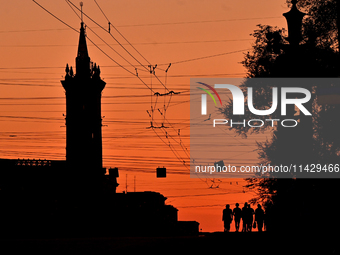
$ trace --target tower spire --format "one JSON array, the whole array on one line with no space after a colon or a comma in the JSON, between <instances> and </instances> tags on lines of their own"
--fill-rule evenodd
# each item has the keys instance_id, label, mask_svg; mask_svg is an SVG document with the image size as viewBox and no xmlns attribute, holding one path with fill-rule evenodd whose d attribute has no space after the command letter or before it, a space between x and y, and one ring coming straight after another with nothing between
<instances>
[{"instance_id":1,"label":"tower spire","mask_svg":"<svg viewBox=\"0 0 340 255\"><path fill-rule=\"evenodd\" d=\"M78 49L76 60L76 72L77 76L81 75L82 76L89 76L90 74L90 59L88 53L87 45L86 40L86 34L83 19L83 13L82 8L83 4L82 2L80 3L81 9L81 24L79 40Z\"/></svg>"},{"instance_id":2,"label":"tower spire","mask_svg":"<svg viewBox=\"0 0 340 255\"><path fill-rule=\"evenodd\" d=\"M86 39L86 35L85 31L84 24L85 23L81 22L80 34L78 48L77 58L81 58L79 59L84 60L85 58L89 58L87 46Z\"/></svg>"}]
</instances>

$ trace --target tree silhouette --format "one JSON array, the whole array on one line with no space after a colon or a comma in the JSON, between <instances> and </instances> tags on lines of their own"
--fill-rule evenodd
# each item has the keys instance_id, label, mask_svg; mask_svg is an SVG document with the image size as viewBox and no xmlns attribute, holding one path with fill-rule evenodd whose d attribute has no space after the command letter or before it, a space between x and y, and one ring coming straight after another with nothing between
<instances>
[{"instance_id":1,"label":"tree silhouette","mask_svg":"<svg viewBox=\"0 0 340 255\"><path fill-rule=\"evenodd\" d=\"M336 23L336 1L318 1L306 0L299 1L299 5L309 14L303 24L303 39L300 44L294 47L287 42L285 35L285 29L260 24L254 32L255 42L252 50L246 53L243 63L249 78L286 77L339 77L338 35ZM320 164L339 163L340 149L340 138L338 134L340 127L340 121L337 117L340 109L339 105L318 105L316 92L318 88L340 86L335 84L315 84L309 88L312 92L312 99L309 104L313 117L308 119L300 114L296 114L295 109L289 109L288 117L299 121L299 127L288 130L278 127L272 133L271 139L258 144L258 152L260 161L263 165L298 164ZM250 203L263 202L267 211L267 230L288 230L292 228L304 230L324 230L328 227L324 224L312 224L320 215L310 209L312 205L324 203L330 205L328 215L335 218L339 207L333 200L338 190L339 181L335 179L300 179L293 175L291 179L277 179L268 173L267 178L253 178L247 179L247 187L255 191L257 195ZM254 108L259 109L265 109L271 106L272 98L272 87L264 86L256 81L247 80L240 86L245 94L248 86L254 87ZM249 134L267 131L270 126L266 125L260 128L253 128L237 125L231 128L238 134L245 137ZM228 104L219 110L227 117L237 121L237 116L232 116L232 99ZM278 118L279 111L269 116L256 116L255 119ZM245 114L242 119L254 119L249 109L245 109Z\"/></svg>"}]
</instances>

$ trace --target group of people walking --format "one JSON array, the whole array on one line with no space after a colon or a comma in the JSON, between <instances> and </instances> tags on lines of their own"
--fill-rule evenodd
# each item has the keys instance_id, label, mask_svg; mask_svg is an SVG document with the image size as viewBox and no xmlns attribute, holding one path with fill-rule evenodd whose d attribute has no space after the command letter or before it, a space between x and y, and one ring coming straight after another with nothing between
<instances>
[{"instance_id":1,"label":"group of people walking","mask_svg":"<svg viewBox=\"0 0 340 255\"><path fill-rule=\"evenodd\" d=\"M242 232L251 232L253 228L257 228L258 232L262 232L263 229L265 213L260 204L257 205L257 209L255 211L246 201L243 208L240 208L238 203L235 204L235 209L234 207L233 211L228 203L223 211L223 215L222 220L224 223L224 232L230 232L230 226L234 218L236 232L239 232L241 219L242 219ZM254 218L255 215L255 220Z\"/></svg>"}]
</instances>

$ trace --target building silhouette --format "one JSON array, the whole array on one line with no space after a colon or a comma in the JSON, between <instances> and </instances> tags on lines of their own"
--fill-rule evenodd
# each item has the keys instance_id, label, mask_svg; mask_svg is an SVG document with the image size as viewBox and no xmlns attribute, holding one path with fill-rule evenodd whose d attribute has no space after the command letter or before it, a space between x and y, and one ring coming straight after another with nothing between
<instances>
[{"instance_id":1,"label":"building silhouette","mask_svg":"<svg viewBox=\"0 0 340 255\"><path fill-rule=\"evenodd\" d=\"M85 30L83 21L81 25L78 49L76 60L76 72L74 75L72 67L66 66L66 70L65 80L61 81L63 88L64 86L66 97L66 161L69 168L77 174L93 176L101 176L105 174L102 163L102 127L101 104L101 94L106 84L100 77L100 67L93 63L90 59L87 48Z\"/></svg>"},{"instance_id":2,"label":"building silhouette","mask_svg":"<svg viewBox=\"0 0 340 255\"><path fill-rule=\"evenodd\" d=\"M199 223L195 221L178 221L176 208L165 204L166 198L160 193L148 191L140 192L116 193L118 172L117 168L109 169L108 176L102 162L102 135L101 94L106 84L100 77L100 67L90 61L86 41L85 23L81 22L78 50L76 60L76 72L67 63L65 79L61 81L66 95L66 160L16 159L0 159L0 238L8 238L81 237L149 235L195 235L199 233Z\"/></svg>"}]
</instances>

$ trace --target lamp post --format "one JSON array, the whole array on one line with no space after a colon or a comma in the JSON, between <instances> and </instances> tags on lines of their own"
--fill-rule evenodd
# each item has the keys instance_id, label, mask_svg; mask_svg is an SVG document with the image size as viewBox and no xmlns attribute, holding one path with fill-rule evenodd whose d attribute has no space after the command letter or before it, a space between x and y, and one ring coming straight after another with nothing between
<instances>
[{"instance_id":1,"label":"lamp post","mask_svg":"<svg viewBox=\"0 0 340 255\"><path fill-rule=\"evenodd\" d=\"M290 11L286 13L283 14L287 21L288 27L288 36L287 40L288 40L291 46L298 46L300 42L302 39L301 29L302 25L302 20L303 18L306 14L298 10L297 5L296 7L297 1L298 0L292 0L292 7Z\"/></svg>"}]
</instances>

